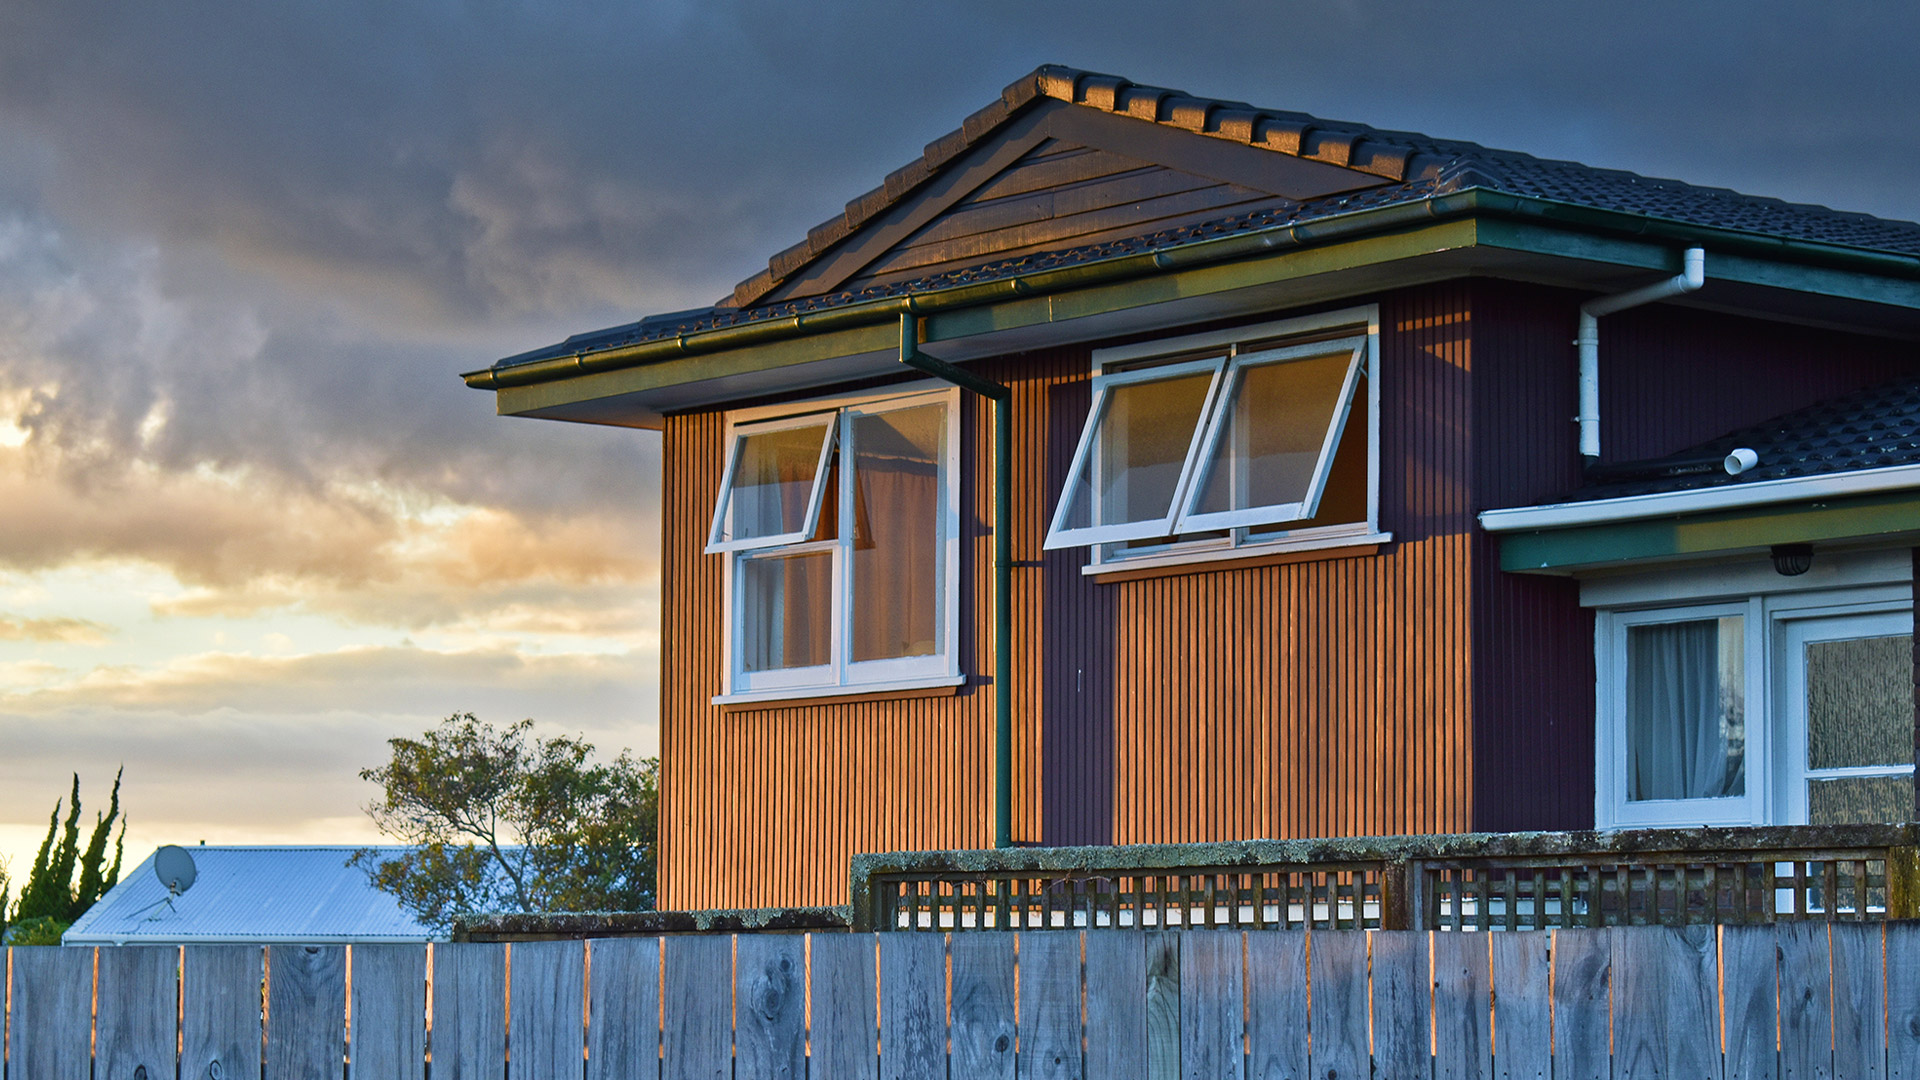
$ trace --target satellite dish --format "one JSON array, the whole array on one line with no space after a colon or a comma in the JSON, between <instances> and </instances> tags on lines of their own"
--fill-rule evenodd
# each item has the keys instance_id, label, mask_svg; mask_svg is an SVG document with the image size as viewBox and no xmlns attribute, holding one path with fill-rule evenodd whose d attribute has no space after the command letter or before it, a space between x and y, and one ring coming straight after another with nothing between
<instances>
[{"instance_id":1,"label":"satellite dish","mask_svg":"<svg viewBox=\"0 0 1920 1080\"><path fill-rule=\"evenodd\" d=\"M187 891L195 882L197 875L195 862L188 851L178 845L166 845L155 851L154 870L157 877L168 890L170 896L177 896Z\"/></svg>"}]
</instances>

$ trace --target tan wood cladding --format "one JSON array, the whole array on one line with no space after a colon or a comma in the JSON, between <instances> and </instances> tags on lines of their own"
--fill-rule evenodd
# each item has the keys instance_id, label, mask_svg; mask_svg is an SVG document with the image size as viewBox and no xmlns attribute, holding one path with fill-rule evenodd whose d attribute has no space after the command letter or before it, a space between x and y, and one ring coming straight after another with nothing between
<instances>
[{"instance_id":1,"label":"tan wood cladding","mask_svg":"<svg viewBox=\"0 0 1920 1080\"><path fill-rule=\"evenodd\" d=\"M1473 823L1470 712L1471 427L1469 285L1432 286L1381 297L1381 524L1396 541L1365 557L1222 569L1102 584L1080 574L1086 549L1042 553L1041 542L1089 402L1087 348L1060 349L976 365L1014 388L1015 838L1023 843L1127 843L1463 830ZM973 679L958 695L727 711L709 702L722 689L723 557L700 554L723 460L724 413L712 411L668 417L665 433L662 905L673 909L845 903L847 860L854 852L986 846L991 840L992 715L987 517L989 510L986 410L964 404L963 503L969 522L962 578L962 667Z\"/></svg>"}]
</instances>

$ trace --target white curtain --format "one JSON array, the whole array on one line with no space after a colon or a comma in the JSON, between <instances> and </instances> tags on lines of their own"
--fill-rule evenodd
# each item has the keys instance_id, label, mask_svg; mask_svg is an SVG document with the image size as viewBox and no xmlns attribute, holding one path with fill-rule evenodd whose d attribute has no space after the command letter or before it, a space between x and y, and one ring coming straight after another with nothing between
<instances>
[{"instance_id":1,"label":"white curtain","mask_svg":"<svg viewBox=\"0 0 1920 1080\"><path fill-rule=\"evenodd\" d=\"M1737 664L1738 646L1729 652L1735 668L1723 673L1722 620L1631 627L1628 633L1628 733L1629 800L1729 797L1744 793L1744 718Z\"/></svg>"}]
</instances>

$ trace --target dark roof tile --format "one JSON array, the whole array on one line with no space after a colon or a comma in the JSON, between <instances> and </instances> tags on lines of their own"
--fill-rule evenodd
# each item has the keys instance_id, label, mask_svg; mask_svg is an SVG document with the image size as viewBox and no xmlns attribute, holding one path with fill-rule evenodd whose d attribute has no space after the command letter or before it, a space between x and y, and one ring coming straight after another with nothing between
<instances>
[{"instance_id":1,"label":"dark roof tile","mask_svg":"<svg viewBox=\"0 0 1920 1080\"><path fill-rule=\"evenodd\" d=\"M1136 85L1118 77L1047 65L1010 85L995 103L969 117L963 127L927 144L921 158L888 175L882 186L850 202L844 214L810 232L808 239L771 257L768 267L737 285L728 306L674 317L672 329L654 318L594 335L596 342L618 337L621 344L823 308L860 300L926 291L1176 246L1199 240L1301 223L1340 213L1478 188L1705 227L1920 256L1920 224L1908 223L1550 159L1463 142L1319 119L1297 112L1257 109L1244 103L1194 98L1178 91ZM1280 152L1363 170L1393 182L1344 195L1272 208L1135 237L992 262L915 280L753 307L780 283L933 177L941 166L986 137L1021 106L1042 97L1133 115ZM582 351L565 343L502 360L498 366Z\"/></svg>"},{"instance_id":2,"label":"dark roof tile","mask_svg":"<svg viewBox=\"0 0 1920 1080\"><path fill-rule=\"evenodd\" d=\"M1663 458L1605 466L1606 481L1585 486L1560 501L1585 501L1749 484L1886 467L1920 464L1920 376L1867 388L1815 404L1724 435ZM1717 463L1738 448L1752 449L1759 459L1755 466L1734 477Z\"/></svg>"}]
</instances>

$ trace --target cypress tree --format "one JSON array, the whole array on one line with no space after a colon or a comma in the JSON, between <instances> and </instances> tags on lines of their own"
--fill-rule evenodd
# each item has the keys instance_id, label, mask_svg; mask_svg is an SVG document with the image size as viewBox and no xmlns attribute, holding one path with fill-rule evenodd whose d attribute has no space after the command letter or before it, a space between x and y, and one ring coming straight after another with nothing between
<instances>
[{"instance_id":1,"label":"cypress tree","mask_svg":"<svg viewBox=\"0 0 1920 1080\"><path fill-rule=\"evenodd\" d=\"M15 922L45 916L64 921L72 901L71 886L73 869L77 857L79 802L79 780L75 773L64 829L60 828L61 802L57 800L49 825L49 830L38 852L30 874L23 887L15 915Z\"/></svg>"},{"instance_id":2,"label":"cypress tree","mask_svg":"<svg viewBox=\"0 0 1920 1080\"><path fill-rule=\"evenodd\" d=\"M117 847L110 881L103 874L106 844L120 815L119 794L124 765L115 777L110 799L110 806L105 816L96 814L96 824L79 865L80 875L78 883L74 888L67 909L61 918L68 923L75 921L117 881L119 868L119 851Z\"/></svg>"}]
</instances>

